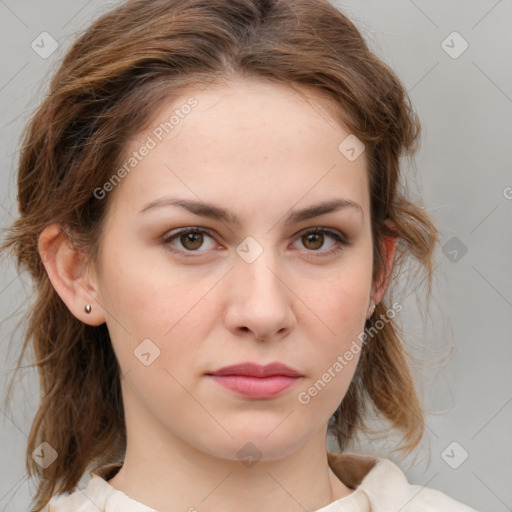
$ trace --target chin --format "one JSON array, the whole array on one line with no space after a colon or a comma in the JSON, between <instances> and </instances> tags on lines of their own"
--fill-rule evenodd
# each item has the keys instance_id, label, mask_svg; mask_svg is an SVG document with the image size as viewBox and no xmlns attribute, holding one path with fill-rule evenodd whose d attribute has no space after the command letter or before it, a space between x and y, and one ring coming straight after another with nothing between
<instances>
[{"instance_id":1,"label":"chin","mask_svg":"<svg viewBox=\"0 0 512 512\"><path fill-rule=\"evenodd\" d=\"M267 423L262 422L260 426L253 424L249 427L240 429L226 428L233 437L223 436L223 438L212 441L207 450L211 455L230 460L244 462L249 467L259 460L264 461L278 460L286 457L298 450L300 446L308 442L310 433L300 432L302 433L292 432L277 422L271 429ZM215 445L214 451L210 448Z\"/></svg>"}]
</instances>

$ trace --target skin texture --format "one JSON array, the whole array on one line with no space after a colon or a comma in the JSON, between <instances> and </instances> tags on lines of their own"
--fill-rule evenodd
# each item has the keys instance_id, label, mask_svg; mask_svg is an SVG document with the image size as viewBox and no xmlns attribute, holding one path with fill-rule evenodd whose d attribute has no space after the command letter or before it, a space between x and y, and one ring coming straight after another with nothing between
<instances>
[{"instance_id":1,"label":"skin texture","mask_svg":"<svg viewBox=\"0 0 512 512\"><path fill-rule=\"evenodd\" d=\"M166 512L189 510L301 511L317 509L352 492L328 468L326 453L327 422L345 395L359 358L355 356L307 405L299 403L298 394L310 388L360 334L373 305L382 300L388 280L372 283L372 246L368 181L365 154L350 162L337 147L350 133L329 116L328 103L312 92L258 80L241 79L232 83L191 90L158 109L146 130L131 139L126 148L127 158L151 137L158 143L106 197L109 205L97 263L89 265L69 247L56 225L48 226L39 239L39 250L55 289L76 317L94 326L106 322L120 367L128 438L125 465L109 483L140 502ZM302 379L273 399L250 399L213 383L204 373L247 360L262 364L280 361L300 371ZM165 196L206 202L229 209L241 219L239 225L199 216L175 205L140 211L148 204ZM357 202L363 209L347 208L288 225L284 221L289 212L340 197ZM152 131L192 96L199 102L161 142ZM247 237L253 237L263 252L250 264L235 251ZM210 230L196 241L179 236L167 244L161 239L175 229L189 227ZM327 233L317 239L304 236L317 227L332 229L351 242L343 247ZM147 367L133 353L145 338L152 359L158 346L159 354ZM248 454L247 442L259 449L256 464L246 465L238 457ZM392 264L394 245L387 245L388 273ZM85 303L93 305L91 314L84 313Z\"/></svg>"}]
</instances>

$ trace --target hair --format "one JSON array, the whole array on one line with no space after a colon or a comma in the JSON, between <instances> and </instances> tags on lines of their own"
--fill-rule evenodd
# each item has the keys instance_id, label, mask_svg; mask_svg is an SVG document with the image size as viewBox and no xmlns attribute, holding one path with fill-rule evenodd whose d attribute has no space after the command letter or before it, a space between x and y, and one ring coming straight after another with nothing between
<instances>
[{"instance_id":1,"label":"hair","mask_svg":"<svg viewBox=\"0 0 512 512\"><path fill-rule=\"evenodd\" d=\"M423 207L407 198L402 180L400 157L416 153L422 128L405 89L394 72L371 51L353 22L326 0L130 0L101 15L74 41L51 80L49 90L24 129L18 167L18 217L8 229L1 250L15 254L18 272L27 270L35 282L35 299L27 310L24 341L16 370L29 343L34 350L42 396L30 430L26 454L27 473L39 479L33 512L41 511L54 494L72 492L87 470L122 458L126 448L126 432L118 363L114 354L106 325L86 326L70 312L52 286L38 252L38 237L46 226L58 222L76 249L95 262L109 198L99 200L93 191L107 181L120 164L128 139L147 125L158 106L190 88L240 77L261 79L314 91L332 104L334 116L365 144L369 182L374 280L385 267L379 244L387 238L398 238L390 289L406 259L413 257L426 274L430 297L434 251L439 241L438 229ZM362 346L359 361L348 391L329 422L329 433L334 435L341 451L359 433L369 428L366 419L369 405L403 435L400 450L409 453L421 442L425 420L398 323L385 315L390 305L383 299L364 328L375 329ZM57 450L59 461L43 470L30 455L43 440ZM379 329L373 324L384 315L387 319Z\"/></svg>"}]
</instances>

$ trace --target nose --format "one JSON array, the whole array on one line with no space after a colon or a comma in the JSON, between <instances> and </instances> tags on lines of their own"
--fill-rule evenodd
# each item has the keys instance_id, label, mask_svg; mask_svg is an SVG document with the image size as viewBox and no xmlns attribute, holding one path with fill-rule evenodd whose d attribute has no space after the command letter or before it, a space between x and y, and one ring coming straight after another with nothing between
<instances>
[{"instance_id":1,"label":"nose","mask_svg":"<svg viewBox=\"0 0 512 512\"><path fill-rule=\"evenodd\" d=\"M239 257L235 263L235 267L229 274L230 278L225 322L228 329L237 336L245 335L259 341L282 339L292 331L296 322L296 318L293 309L293 301L294 295L286 283L286 276L269 249L264 251L254 262L248 263Z\"/></svg>"}]
</instances>

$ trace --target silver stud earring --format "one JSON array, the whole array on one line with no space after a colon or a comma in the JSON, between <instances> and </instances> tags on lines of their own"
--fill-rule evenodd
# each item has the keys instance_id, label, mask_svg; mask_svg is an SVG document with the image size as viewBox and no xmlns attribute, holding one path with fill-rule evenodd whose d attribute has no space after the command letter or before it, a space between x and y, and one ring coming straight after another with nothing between
<instances>
[{"instance_id":1,"label":"silver stud earring","mask_svg":"<svg viewBox=\"0 0 512 512\"><path fill-rule=\"evenodd\" d=\"M375 303L373 306L372 304L371 311L371 312L367 318L369 320L373 314L375 310L376 306Z\"/></svg>"},{"instance_id":2,"label":"silver stud earring","mask_svg":"<svg viewBox=\"0 0 512 512\"><path fill-rule=\"evenodd\" d=\"M88 304L84 307L84 311L88 314L91 313L92 309L92 306L89 304Z\"/></svg>"}]
</instances>

